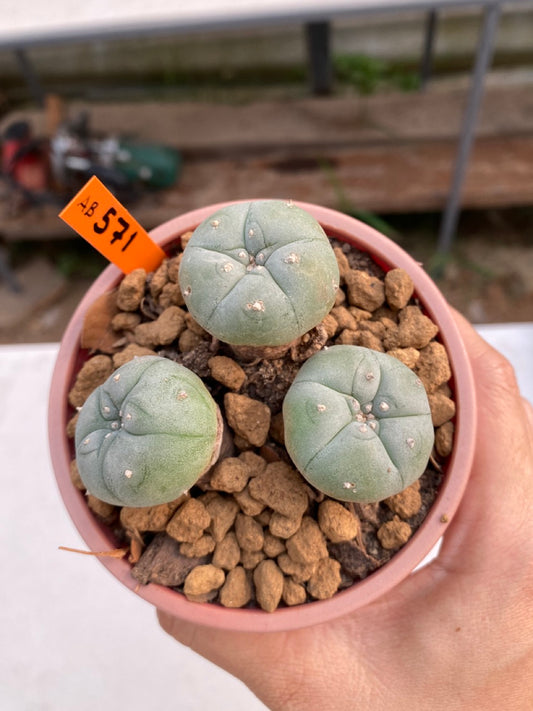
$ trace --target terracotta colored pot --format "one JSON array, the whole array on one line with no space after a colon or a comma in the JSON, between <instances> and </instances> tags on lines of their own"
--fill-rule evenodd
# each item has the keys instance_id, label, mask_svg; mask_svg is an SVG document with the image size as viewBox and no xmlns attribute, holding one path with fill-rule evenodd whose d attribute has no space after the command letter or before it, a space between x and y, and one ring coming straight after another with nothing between
<instances>
[{"instance_id":1,"label":"terracotta colored pot","mask_svg":"<svg viewBox=\"0 0 533 711\"><path fill-rule=\"evenodd\" d=\"M272 631L292 629L327 621L355 610L383 595L411 573L430 551L442 535L461 499L471 468L475 437L475 400L472 374L464 347L446 301L431 279L413 259L394 243L375 230L357 220L332 210L305 203L295 203L315 216L330 237L345 241L366 252L386 271L395 267L403 268L411 277L415 286L415 294L428 314L439 327L440 339L447 349L452 371L451 385L456 402L455 435L453 452L448 460L439 494L423 523L409 541L382 567L365 579L325 601L316 601L267 613L256 609L227 609L214 604L189 602L181 593L153 583L141 587L132 576L130 564L124 559L103 558L99 559L123 584L154 605L178 617L211 627L249 631ZM70 416L67 397L75 376L85 358L79 342L85 312L99 295L116 287L123 275L115 266L109 266L92 285L76 310L64 334L53 375L49 405L49 439L53 466L62 497L72 519L89 548L94 551L110 550L116 545L110 531L96 519L87 506L84 495L71 484L69 469L72 454L71 445L65 433L66 424ZM152 231L151 236L162 248L167 248L185 232L193 229L222 205L216 204L184 214L163 224Z\"/></svg>"}]
</instances>

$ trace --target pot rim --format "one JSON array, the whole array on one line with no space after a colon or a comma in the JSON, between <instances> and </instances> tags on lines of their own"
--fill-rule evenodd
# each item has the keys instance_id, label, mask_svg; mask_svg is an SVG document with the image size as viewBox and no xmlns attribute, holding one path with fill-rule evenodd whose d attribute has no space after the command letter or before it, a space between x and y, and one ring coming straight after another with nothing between
<instances>
[{"instance_id":1,"label":"pot rim","mask_svg":"<svg viewBox=\"0 0 533 711\"><path fill-rule=\"evenodd\" d=\"M215 604L190 602L181 593L154 583L141 586L131 575L131 565L124 559L100 557L100 562L128 588L158 608L176 617L214 628L247 631L285 631L324 622L354 611L382 596L409 575L440 539L458 507L468 480L474 452L476 409L473 377L468 356L448 304L431 278L413 258L391 240L357 219L334 210L305 202L293 201L295 205L308 211L319 221L326 233L369 253L385 270L397 267L404 269L411 277L422 306L439 328L439 339L447 349L457 410L454 445L439 492L425 519L409 541L384 565L366 578L326 600L309 602L295 607L280 608L271 614L258 609L229 609ZM99 294L115 287L124 274L116 267L110 264L91 285L72 316L61 342L51 381L48 413L50 454L58 488L71 518L82 537L92 551L107 551L114 546L110 531L97 520L87 506L84 495L73 486L69 475L71 456L65 429L68 417L68 393L79 362L81 328L85 312ZM225 205L243 201L228 201L193 210L163 223L150 232L152 239L164 248Z\"/></svg>"}]
</instances>

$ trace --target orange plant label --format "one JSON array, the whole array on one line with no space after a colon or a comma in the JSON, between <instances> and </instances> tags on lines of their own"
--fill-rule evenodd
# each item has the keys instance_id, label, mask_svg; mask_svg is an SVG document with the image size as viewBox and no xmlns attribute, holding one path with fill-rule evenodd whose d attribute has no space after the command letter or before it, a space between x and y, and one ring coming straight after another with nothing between
<instances>
[{"instance_id":1,"label":"orange plant label","mask_svg":"<svg viewBox=\"0 0 533 711\"><path fill-rule=\"evenodd\" d=\"M96 249L126 274L138 268L143 268L147 271L154 271L166 256L164 252L97 177L93 176L60 213L59 217L77 232Z\"/></svg>"}]
</instances>

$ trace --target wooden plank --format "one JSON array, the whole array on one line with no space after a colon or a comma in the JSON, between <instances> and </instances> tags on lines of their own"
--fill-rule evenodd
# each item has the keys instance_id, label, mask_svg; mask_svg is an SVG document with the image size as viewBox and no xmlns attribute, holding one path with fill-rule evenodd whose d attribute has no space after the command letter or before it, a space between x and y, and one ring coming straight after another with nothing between
<instances>
[{"instance_id":1,"label":"wooden plank","mask_svg":"<svg viewBox=\"0 0 533 711\"><path fill-rule=\"evenodd\" d=\"M443 209L448 191L456 148L455 141L424 141L413 143L365 146L355 149L302 154L280 153L248 160L200 161L190 164L184 173L180 188L165 195L165 206L172 204L178 210L224 200L260 197L284 197L322 204L335 208L347 202L355 208L383 212L423 212ZM523 205L533 203L533 136L521 138L491 138L479 140L473 153L464 189L463 206L470 208L485 208Z\"/></svg>"},{"instance_id":2,"label":"wooden plank","mask_svg":"<svg viewBox=\"0 0 533 711\"><path fill-rule=\"evenodd\" d=\"M422 92L382 92L369 96L336 96L325 98L274 98L233 104L188 101L104 103L73 102L68 105L69 116L74 117L82 111L89 111L92 129L96 132L114 135L125 134L147 141L155 141L174 146L190 155L225 155L235 151L245 152L316 147L345 147L374 143L394 143L401 141L445 139L454 140L458 138L468 87L464 82L449 84L445 82ZM499 83L487 87L476 131L477 136L503 136L533 133L533 82L529 80L517 83ZM0 121L0 134L12 120L29 120L36 135L46 134L46 116L41 110L11 112Z\"/></svg>"},{"instance_id":3,"label":"wooden plank","mask_svg":"<svg viewBox=\"0 0 533 711\"><path fill-rule=\"evenodd\" d=\"M184 171L178 184L170 190L150 195L131 207L133 214L148 229L183 211L222 200L262 197L290 197L338 208L345 204L378 212L412 212L443 209L449 188L467 86L458 82L438 84L421 93L382 93L365 97L356 96L252 101L239 105L193 102L105 104L72 103L68 108L71 117L84 108L89 110L94 131L108 135L129 134L142 140L175 145L184 155ZM533 83L529 80L498 82L493 80L487 87L463 196L463 206L473 208L502 207L533 204ZM65 237L72 233L56 218L60 208L31 208L14 218L10 214L10 201L0 201L0 234L9 239ZM29 119L36 135L46 133L45 113L35 110L12 113L0 122L0 133L11 120Z\"/></svg>"},{"instance_id":4,"label":"wooden plank","mask_svg":"<svg viewBox=\"0 0 533 711\"><path fill-rule=\"evenodd\" d=\"M420 141L395 144L362 146L348 150L300 151L279 151L253 156L244 155L228 159L199 159L186 162L181 180L174 188L146 197L130 207L130 211L145 228L150 229L182 212L220 201L269 197L289 198L321 204L337 209L349 207L383 213L437 211L443 208L448 191L456 145L454 141ZM463 206L469 208L507 207L533 204L533 136L504 138L498 137L480 139L475 146L464 189ZM69 236L70 232L57 217L57 209L47 207L28 210L17 218L0 217L0 233L7 239L33 239Z\"/></svg>"}]
</instances>

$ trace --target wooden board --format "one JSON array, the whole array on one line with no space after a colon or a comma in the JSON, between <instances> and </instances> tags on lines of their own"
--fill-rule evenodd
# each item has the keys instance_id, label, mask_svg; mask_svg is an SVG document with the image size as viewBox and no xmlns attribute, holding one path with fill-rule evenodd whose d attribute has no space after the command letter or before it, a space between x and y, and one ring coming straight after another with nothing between
<instances>
[{"instance_id":1,"label":"wooden board","mask_svg":"<svg viewBox=\"0 0 533 711\"><path fill-rule=\"evenodd\" d=\"M186 102L181 103L113 104L90 106L93 130L111 134L124 131L145 141L156 141L177 146L184 155L184 169L179 183L170 190L151 194L129 208L147 230L183 211L224 200L281 197L319 203L338 209L367 209L378 213L438 211L445 205L456 153L466 86L438 86L424 93L341 97L318 99L252 101L241 106ZM492 84L487 89L463 194L463 206L469 208L507 207L533 204L533 83L515 84ZM0 200L0 235L10 240L74 236L57 217L60 207L31 208L13 217L9 215L10 202ZM28 118L37 134L44 130L44 114L36 112L17 112L3 119L0 129L13 119ZM77 104L70 106L71 116L87 105Z\"/></svg>"}]
</instances>

